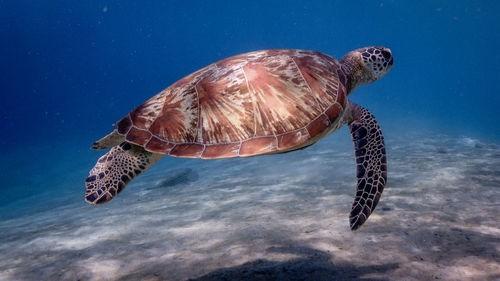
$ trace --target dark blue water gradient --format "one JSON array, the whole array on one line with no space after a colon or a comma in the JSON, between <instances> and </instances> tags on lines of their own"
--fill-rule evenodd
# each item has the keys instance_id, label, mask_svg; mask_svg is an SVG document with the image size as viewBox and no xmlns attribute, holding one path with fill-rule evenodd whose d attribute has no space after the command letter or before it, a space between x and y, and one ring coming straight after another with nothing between
<instances>
[{"instance_id":1,"label":"dark blue water gradient","mask_svg":"<svg viewBox=\"0 0 500 281\"><path fill-rule=\"evenodd\" d=\"M0 1L0 92L0 144L4 147L1 189L22 197L25 191L33 195L38 190L78 182L97 159L98 153L87 151L92 142L106 134L112 129L111 124L153 95L189 73L220 59L243 52L272 48L293 48L318 50L339 58L352 49L369 45L383 45L391 48L395 57L395 66L391 73L376 83L359 88L351 97L354 101L370 109L377 117L387 135L400 135L410 131L442 132L458 136L476 137L493 141L499 141L498 110L500 103L499 68L500 26L497 16L500 10L500 3L496 1L329 1L249 1L240 2L218 1L32 1Z\"/></svg>"}]
</instances>

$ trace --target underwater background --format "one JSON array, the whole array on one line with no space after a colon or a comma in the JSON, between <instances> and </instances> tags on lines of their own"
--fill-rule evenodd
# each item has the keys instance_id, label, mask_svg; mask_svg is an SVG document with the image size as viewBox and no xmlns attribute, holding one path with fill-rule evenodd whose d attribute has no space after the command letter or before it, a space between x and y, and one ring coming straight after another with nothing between
<instances>
[{"instance_id":1,"label":"underwater background","mask_svg":"<svg viewBox=\"0 0 500 281\"><path fill-rule=\"evenodd\" d=\"M3 148L0 164L0 280L360 280L484 280L500 278L500 128L498 119L500 104L500 1L42 1L0 1L0 143ZM345 127L304 151L244 159L206 160L165 157L148 172L134 180L117 198L99 208L83 202L84 180L102 152L89 150L92 143L110 132L114 122L175 81L211 63L233 55L256 50L281 48L318 50L339 59L353 49L373 45L391 48L395 63L390 73L375 83L357 88L349 98L374 113L385 136L388 161L388 183L376 211L359 231L351 232L348 227L348 215L355 192L355 161L349 130Z\"/></svg>"}]
</instances>

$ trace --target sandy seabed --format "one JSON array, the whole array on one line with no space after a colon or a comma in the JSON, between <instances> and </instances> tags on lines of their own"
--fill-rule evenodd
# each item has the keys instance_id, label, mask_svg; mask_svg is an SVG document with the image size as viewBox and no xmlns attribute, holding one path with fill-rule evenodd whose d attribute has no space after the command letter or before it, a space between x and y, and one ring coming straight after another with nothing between
<instances>
[{"instance_id":1,"label":"sandy seabed","mask_svg":"<svg viewBox=\"0 0 500 281\"><path fill-rule=\"evenodd\" d=\"M377 208L363 227L354 232L349 230L348 216L355 192L355 170L353 150L347 131L343 130L342 136L334 135L307 149L291 153L243 159L216 160L212 161L166 158L145 174L135 180L116 198L99 208L83 202L83 176L81 186L69 188L74 192L44 194L35 200L45 206L19 215L4 216L0 223L0 280L500 280L500 146L464 137L454 138L444 135L400 137L386 136L389 172L388 183ZM0 209L15 212L15 202Z\"/></svg>"}]
</instances>

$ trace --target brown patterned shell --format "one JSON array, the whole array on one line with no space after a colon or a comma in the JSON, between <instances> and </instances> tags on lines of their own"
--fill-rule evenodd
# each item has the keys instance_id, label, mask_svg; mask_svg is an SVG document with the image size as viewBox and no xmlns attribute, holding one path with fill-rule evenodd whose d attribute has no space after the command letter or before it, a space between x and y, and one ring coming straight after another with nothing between
<instances>
[{"instance_id":1,"label":"brown patterned shell","mask_svg":"<svg viewBox=\"0 0 500 281\"><path fill-rule=\"evenodd\" d=\"M181 79L134 110L116 124L118 133L124 136L128 142L143 146L147 151L181 157L206 158L225 158L241 156L250 156L293 149L304 144L338 121L343 112L346 101L345 86L345 76L336 60L320 52L300 50L264 50L233 56L210 65Z\"/></svg>"}]
</instances>

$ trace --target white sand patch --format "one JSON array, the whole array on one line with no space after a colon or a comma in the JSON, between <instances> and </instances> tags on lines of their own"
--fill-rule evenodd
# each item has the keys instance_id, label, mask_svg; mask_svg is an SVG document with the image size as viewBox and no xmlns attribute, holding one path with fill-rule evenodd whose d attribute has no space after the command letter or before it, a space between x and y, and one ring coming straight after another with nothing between
<instances>
[{"instance_id":1,"label":"white sand patch","mask_svg":"<svg viewBox=\"0 0 500 281\"><path fill-rule=\"evenodd\" d=\"M111 239L119 239L123 233L126 233L126 228L130 231L134 227L121 227L115 224L113 228L108 228L102 227L98 229L87 227L81 227L86 230L77 230L73 233L55 234L53 233L48 236L36 238L25 245L28 247L33 247L41 249L60 250L81 250L92 246L104 240Z\"/></svg>"},{"instance_id":2,"label":"white sand patch","mask_svg":"<svg viewBox=\"0 0 500 281\"><path fill-rule=\"evenodd\" d=\"M91 280L110 280L114 279L118 276L120 276L120 269L123 265L124 261L116 260L104 259L101 257L94 257L89 259L81 261L81 267L83 268L91 274Z\"/></svg>"},{"instance_id":3,"label":"white sand patch","mask_svg":"<svg viewBox=\"0 0 500 281\"><path fill-rule=\"evenodd\" d=\"M471 256L458 259L452 266L445 268L447 269L441 273L448 279L451 280L489 280L492 275L491 273L496 273L498 279L498 272L500 272L500 264L497 262L493 262L489 260Z\"/></svg>"}]
</instances>

